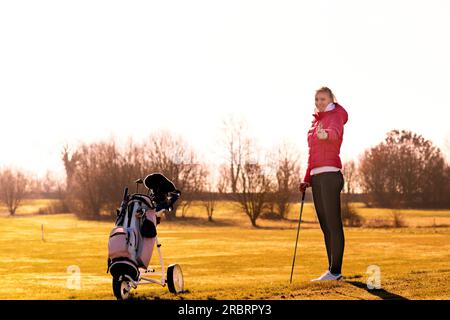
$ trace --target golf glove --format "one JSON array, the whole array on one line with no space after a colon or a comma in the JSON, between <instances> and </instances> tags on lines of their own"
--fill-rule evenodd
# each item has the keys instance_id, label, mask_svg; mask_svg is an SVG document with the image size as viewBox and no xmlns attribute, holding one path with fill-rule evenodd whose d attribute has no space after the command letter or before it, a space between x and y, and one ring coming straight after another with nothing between
<instances>
[{"instance_id":1,"label":"golf glove","mask_svg":"<svg viewBox=\"0 0 450 320\"><path fill-rule=\"evenodd\" d=\"M302 182L301 184L300 182L299 191L303 193L304 193L309 186L310 188L310 183L306 182Z\"/></svg>"}]
</instances>

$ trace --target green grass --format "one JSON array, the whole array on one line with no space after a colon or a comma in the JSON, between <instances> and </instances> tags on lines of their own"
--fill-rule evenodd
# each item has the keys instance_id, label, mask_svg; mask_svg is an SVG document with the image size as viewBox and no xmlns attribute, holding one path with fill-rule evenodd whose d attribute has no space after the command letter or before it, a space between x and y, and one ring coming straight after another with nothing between
<instances>
[{"instance_id":1,"label":"green grass","mask_svg":"<svg viewBox=\"0 0 450 320\"><path fill-rule=\"evenodd\" d=\"M293 206L289 221L257 221L261 228L252 228L246 216L230 203L222 202L218 205L214 223L206 223L206 215L198 202L190 209L188 218L173 222L163 221L158 230L165 263L180 263L185 277L186 292L178 295L169 294L168 289L157 285L140 286L134 293L135 298L162 299L411 299L450 299L450 227L394 228L345 228L346 246L343 270L346 281L339 283L312 283L308 280L320 275L326 268L326 257L322 234L315 220L313 208L310 204L305 205L304 222L301 232L293 284L289 286L289 281L296 230L297 206ZM0 299L113 299L110 274L106 274L107 239L114 222L80 221L71 214L49 215L32 215L20 214L16 217L0 216L0 272L3 282L0 288ZM378 265L381 270L381 290L368 290L366 286L368 265ZM81 271L81 288L77 290L67 288L68 273L66 268L71 265L78 265ZM432 211L416 211L410 215L412 220L433 218ZM387 217L390 211L382 209L360 209L363 215L377 214ZM450 218L450 211L438 211L435 215L446 219ZM41 240L41 225L44 225L45 242ZM151 265L157 262L156 250ZM408 211L402 211L402 215L408 215Z\"/></svg>"}]
</instances>

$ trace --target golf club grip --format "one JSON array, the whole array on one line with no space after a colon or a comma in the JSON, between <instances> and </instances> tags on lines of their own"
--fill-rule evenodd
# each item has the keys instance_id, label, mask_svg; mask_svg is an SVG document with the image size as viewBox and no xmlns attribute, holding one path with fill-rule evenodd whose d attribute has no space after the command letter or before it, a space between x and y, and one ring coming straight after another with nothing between
<instances>
[{"instance_id":1,"label":"golf club grip","mask_svg":"<svg viewBox=\"0 0 450 320\"><path fill-rule=\"evenodd\" d=\"M127 201L128 195L128 187L125 187L124 191L123 200L126 201Z\"/></svg>"}]
</instances>

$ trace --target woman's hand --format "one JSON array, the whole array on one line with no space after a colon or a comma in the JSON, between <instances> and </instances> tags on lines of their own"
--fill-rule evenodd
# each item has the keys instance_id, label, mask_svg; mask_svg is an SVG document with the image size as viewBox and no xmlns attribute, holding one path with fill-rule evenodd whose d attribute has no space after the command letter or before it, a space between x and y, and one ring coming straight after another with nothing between
<instances>
[{"instance_id":1,"label":"woman's hand","mask_svg":"<svg viewBox=\"0 0 450 320\"><path fill-rule=\"evenodd\" d=\"M310 183L306 182L302 182L301 184L300 182L299 190L300 192L305 193L306 190L309 186L310 188Z\"/></svg>"},{"instance_id":2,"label":"woman's hand","mask_svg":"<svg viewBox=\"0 0 450 320\"><path fill-rule=\"evenodd\" d=\"M316 135L318 139L322 140L326 140L328 137L328 133L323 129L322 124L323 123L319 122L316 132Z\"/></svg>"}]
</instances>

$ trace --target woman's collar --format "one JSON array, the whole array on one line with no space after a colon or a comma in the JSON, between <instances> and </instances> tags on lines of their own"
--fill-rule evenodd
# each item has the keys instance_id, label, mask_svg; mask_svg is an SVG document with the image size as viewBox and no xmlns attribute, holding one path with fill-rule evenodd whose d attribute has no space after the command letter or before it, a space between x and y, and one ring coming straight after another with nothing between
<instances>
[{"instance_id":1,"label":"woman's collar","mask_svg":"<svg viewBox=\"0 0 450 320\"><path fill-rule=\"evenodd\" d=\"M335 103L332 102L328 104L324 112L327 112L333 110L335 107ZM315 113L319 114L318 113L320 112L317 108L316 106L315 111Z\"/></svg>"}]
</instances>

